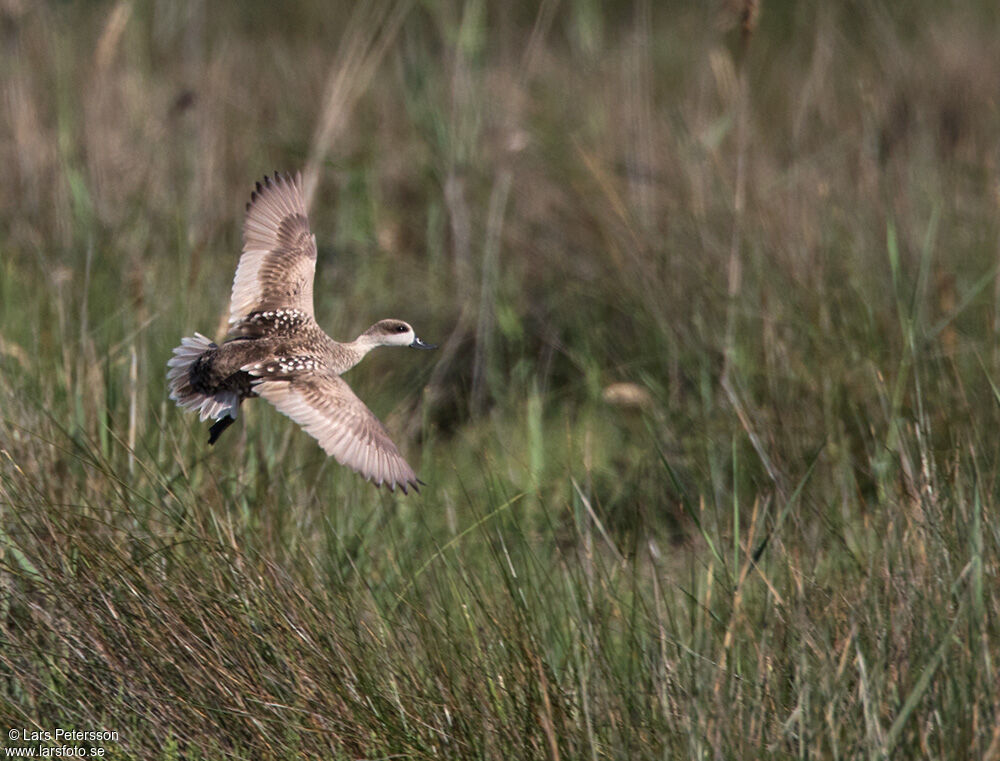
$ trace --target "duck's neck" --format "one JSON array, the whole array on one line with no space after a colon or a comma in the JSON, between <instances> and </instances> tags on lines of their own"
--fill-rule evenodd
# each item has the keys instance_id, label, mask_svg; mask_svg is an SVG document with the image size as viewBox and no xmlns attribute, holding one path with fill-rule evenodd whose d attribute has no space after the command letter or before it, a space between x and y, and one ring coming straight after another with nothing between
<instances>
[{"instance_id":1,"label":"duck's neck","mask_svg":"<svg viewBox=\"0 0 1000 761\"><path fill-rule=\"evenodd\" d=\"M380 345L370 340L372 339L363 334L355 340L347 343L339 343L338 352L341 356L345 368L339 372L344 372L358 364L370 351Z\"/></svg>"}]
</instances>

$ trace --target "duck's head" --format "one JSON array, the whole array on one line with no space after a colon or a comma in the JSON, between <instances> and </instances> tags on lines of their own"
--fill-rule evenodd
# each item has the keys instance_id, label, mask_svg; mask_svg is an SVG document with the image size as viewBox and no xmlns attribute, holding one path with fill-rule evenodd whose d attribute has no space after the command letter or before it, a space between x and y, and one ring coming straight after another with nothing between
<instances>
[{"instance_id":1,"label":"duck's head","mask_svg":"<svg viewBox=\"0 0 1000 761\"><path fill-rule=\"evenodd\" d=\"M361 337L374 346L406 346L418 349L433 349L437 346L426 343L416 336L412 327L406 322L395 319L384 319L371 326Z\"/></svg>"}]
</instances>

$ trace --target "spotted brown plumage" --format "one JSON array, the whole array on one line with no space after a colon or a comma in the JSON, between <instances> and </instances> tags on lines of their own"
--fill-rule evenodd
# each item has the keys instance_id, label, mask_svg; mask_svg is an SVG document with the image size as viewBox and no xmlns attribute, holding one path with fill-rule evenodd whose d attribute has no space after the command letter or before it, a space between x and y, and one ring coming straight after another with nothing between
<instances>
[{"instance_id":1,"label":"spotted brown plumage","mask_svg":"<svg viewBox=\"0 0 1000 761\"><path fill-rule=\"evenodd\" d=\"M358 363L371 349L381 346L433 347L418 339L409 323L393 319L378 321L352 342L340 343L329 337L314 320L313 285L317 252L315 238L310 232L299 176L276 175L257 184L248 204L244 225L244 246L233 283L227 339L219 346L201 334L183 339L168 364L169 395L182 408L198 412L202 420L212 419L209 443L213 444L235 419L243 400L256 396L266 399L316 439L325 452L378 485L416 489L419 481L382 424L339 376Z\"/></svg>"},{"instance_id":2,"label":"spotted brown plumage","mask_svg":"<svg viewBox=\"0 0 1000 761\"><path fill-rule=\"evenodd\" d=\"M310 318L314 317L312 291L317 255L315 236L310 233L307 215L301 191L301 177L297 173L294 179L276 173L273 180L267 177L257 185L246 208L243 232L243 252L238 264L232 288L229 323L238 324L252 313L287 308L301 312Z\"/></svg>"}]
</instances>

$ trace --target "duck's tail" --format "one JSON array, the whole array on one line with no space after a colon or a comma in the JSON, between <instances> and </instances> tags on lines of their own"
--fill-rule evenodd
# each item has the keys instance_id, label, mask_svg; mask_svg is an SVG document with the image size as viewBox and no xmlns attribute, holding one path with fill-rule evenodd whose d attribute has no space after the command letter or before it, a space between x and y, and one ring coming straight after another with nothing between
<instances>
[{"instance_id":1,"label":"duck's tail","mask_svg":"<svg viewBox=\"0 0 1000 761\"><path fill-rule=\"evenodd\" d=\"M197 411L201 420L211 419L216 420L227 417L231 420L237 417L240 399L236 392L229 390L221 390L210 394L197 389L192 385L191 368L203 354L219 347L202 334L197 333L192 337L185 337L179 346L173 350L173 357L167 362L168 370L167 377L169 384L170 396L181 408Z\"/></svg>"}]
</instances>

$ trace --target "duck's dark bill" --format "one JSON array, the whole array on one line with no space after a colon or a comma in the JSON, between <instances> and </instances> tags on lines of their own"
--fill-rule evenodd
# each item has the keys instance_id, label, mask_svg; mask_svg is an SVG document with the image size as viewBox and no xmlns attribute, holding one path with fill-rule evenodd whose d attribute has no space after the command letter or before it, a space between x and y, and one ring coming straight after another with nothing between
<instances>
[{"instance_id":1,"label":"duck's dark bill","mask_svg":"<svg viewBox=\"0 0 1000 761\"><path fill-rule=\"evenodd\" d=\"M414 348L428 350L437 348L437 345L428 344L423 341L418 337L410 344L410 348Z\"/></svg>"}]
</instances>

